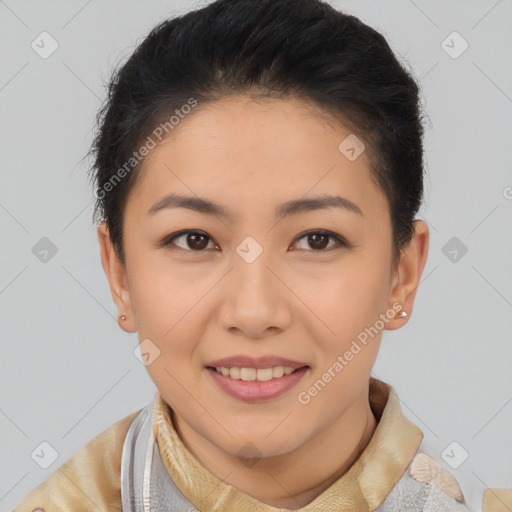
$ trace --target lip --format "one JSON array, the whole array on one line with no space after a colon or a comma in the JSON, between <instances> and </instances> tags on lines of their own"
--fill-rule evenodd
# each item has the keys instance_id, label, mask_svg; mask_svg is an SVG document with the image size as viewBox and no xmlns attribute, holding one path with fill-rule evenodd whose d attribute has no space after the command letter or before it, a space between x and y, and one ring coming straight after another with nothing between
<instances>
[{"instance_id":1,"label":"lip","mask_svg":"<svg viewBox=\"0 0 512 512\"><path fill-rule=\"evenodd\" d=\"M307 363L292 360L276 356L269 355L256 358L244 355L237 355L221 359L210 362L205 365L207 367L224 367L231 368L233 367L244 368L242 367L260 369L278 366L290 367L296 369L300 368L304 366L308 366Z\"/></svg>"},{"instance_id":2,"label":"lip","mask_svg":"<svg viewBox=\"0 0 512 512\"><path fill-rule=\"evenodd\" d=\"M293 373L268 381L244 381L220 374L213 368L205 368L215 382L223 392L232 397L247 402L259 402L273 399L278 397L294 387L309 370L309 365L295 370ZM274 367L279 365L270 365Z\"/></svg>"}]
</instances>

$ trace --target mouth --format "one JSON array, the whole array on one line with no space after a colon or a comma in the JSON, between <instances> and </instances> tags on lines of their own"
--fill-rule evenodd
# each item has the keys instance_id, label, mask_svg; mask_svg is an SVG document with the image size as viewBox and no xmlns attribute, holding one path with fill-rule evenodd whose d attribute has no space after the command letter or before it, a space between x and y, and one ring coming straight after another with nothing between
<instances>
[{"instance_id":1,"label":"mouth","mask_svg":"<svg viewBox=\"0 0 512 512\"><path fill-rule=\"evenodd\" d=\"M285 375L289 375L302 368L308 368L308 364L297 368L285 366L277 366L265 368L239 367L225 367L219 366L215 367L207 366L207 369L214 370L219 374L237 380L266 382L272 380L281 378Z\"/></svg>"},{"instance_id":2,"label":"mouth","mask_svg":"<svg viewBox=\"0 0 512 512\"><path fill-rule=\"evenodd\" d=\"M310 368L307 364L296 368L289 366L270 366L266 368L210 366L205 367L215 382L223 392L230 396L239 400L250 402L254 402L270 400L280 396L295 386L307 372Z\"/></svg>"}]
</instances>

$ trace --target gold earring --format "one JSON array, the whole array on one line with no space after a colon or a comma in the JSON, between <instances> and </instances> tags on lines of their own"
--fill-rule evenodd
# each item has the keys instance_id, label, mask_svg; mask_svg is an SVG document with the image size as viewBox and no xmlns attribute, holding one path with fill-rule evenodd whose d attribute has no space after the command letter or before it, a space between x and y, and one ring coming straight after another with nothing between
<instances>
[{"instance_id":1,"label":"gold earring","mask_svg":"<svg viewBox=\"0 0 512 512\"><path fill-rule=\"evenodd\" d=\"M122 319L123 321L127 319L127 316L124 314L119 317L121 321Z\"/></svg>"}]
</instances>

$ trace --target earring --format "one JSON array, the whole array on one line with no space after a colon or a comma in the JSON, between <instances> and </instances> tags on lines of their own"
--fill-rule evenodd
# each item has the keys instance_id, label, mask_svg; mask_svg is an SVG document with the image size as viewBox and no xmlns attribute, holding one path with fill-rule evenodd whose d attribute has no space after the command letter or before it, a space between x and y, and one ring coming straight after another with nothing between
<instances>
[{"instance_id":1,"label":"earring","mask_svg":"<svg viewBox=\"0 0 512 512\"><path fill-rule=\"evenodd\" d=\"M119 317L121 321L122 319L123 321L127 319L127 316L124 314Z\"/></svg>"},{"instance_id":2,"label":"earring","mask_svg":"<svg viewBox=\"0 0 512 512\"><path fill-rule=\"evenodd\" d=\"M401 312L395 317L398 318L405 318L407 317L407 313L403 310L401 310Z\"/></svg>"}]
</instances>

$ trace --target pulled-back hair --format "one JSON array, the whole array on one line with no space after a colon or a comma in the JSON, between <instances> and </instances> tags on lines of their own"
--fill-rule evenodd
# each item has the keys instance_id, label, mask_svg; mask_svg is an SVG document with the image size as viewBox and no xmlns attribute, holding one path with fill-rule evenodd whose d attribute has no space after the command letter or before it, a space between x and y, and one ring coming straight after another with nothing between
<instances>
[{"instance_id":1,"label":"pulled-back hair","mask_svg":"<svg viewBox=\"0 0 512 512\"><path fill-rule=\"evenodd\" d=\"M94 219L106 221L113 244L120 258L124 262L122 219L127 197L136 180L140 163L133 155L163 120L191 109L191 105L214 101L235 94L242 94L260 98L284 98L294 96L316 104L339 121L364 142L371 166L372 175L388 199L393 233L393 262L397 261L401 249L409 243L414 233L414 220L421 204L423 189L423 132L418 83L397 59L382 35L353 16L340 12L321 0L218 0L202 8L162 22L149 33L126 62L115 71L108 86L108 96L97 117L97 132L91 149L94 159L92 171L96 199Z\"/></svg>"}]
</instances>

